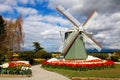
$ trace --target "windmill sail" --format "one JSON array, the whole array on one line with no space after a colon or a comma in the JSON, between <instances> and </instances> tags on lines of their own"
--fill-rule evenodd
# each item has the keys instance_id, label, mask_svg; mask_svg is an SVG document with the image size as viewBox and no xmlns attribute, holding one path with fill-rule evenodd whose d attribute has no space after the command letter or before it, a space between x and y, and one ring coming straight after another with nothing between
<instances>
[{"instance_id":1,"label":"windmill sail","mask_svg":"<svg viewBox=\"0 0 120 80\"><path fill-rule=\"evenodd\" d=\"M96 48L100 51L102 47L91 37L87 34L88 33L83 32L83 27L88 26L88 25L93 22L89 21L89 20L94 18L96 15L95 11L92 12L87 19L83 24L82 26L81 23L76 19L66 10L61 6L59 5L57 8L57 10L65 16L75 27L74 31L75 30L76 31L66 32L65 36L65 40L63 46L62 44L62 49L61 51L64 55L65 59L73 59L71 60L76 59L85 59L87 58L87 54L85 49L85 45L83 41L83 38L89 42L90 43ZM82 27L80 27L81 25Z\"/></svg>"},{"instance_id":2,"label":"windmill sail","mask_svg":"<svg viewBox=\"0 0 120 80\"><path fill-rule=\"evenodd\" d=\"M64 15L68 20L74 24L76 29L79 29L80 25L81 25L79 21L74 18L71 14L60 5L56 8L56 9Z\"/></svg>"},{"instance_id":3,"label":"windmill sail","mask_svg":"<svg viewBox=\"0 0 120 80\"><path fill-rule=\"evenodd\" d=\"M82 24L82 27L86 27L86 28L91 25L94 21L96 16L97 16L97 12L95 11L93 11L89 16L86 21Z\"/></svg>"},{"instance_id":4,"label":"windmill sail","mask_svg":"<svg viewBox=\"0 0 120 80\"><path fill-rule=\"evenodd\" d=\"M91 44L93 44L91 45L95 47L93 48L95 48L99 51L101 51L102 48L101 45L98 44L93 38L89 36L85 33L82 34L84 39L86 40Z\"/></svg>"},{"instance_id":5,"label":"windmill sail","mask_svg":"<svg viewBox=\"0 0 120 80\"><path fill-rule=\"evenodd\" d=\"M73 31L68 37L65 41L63 45L63 48L62 53L64 53L65 54L71 46L72 44L75 40L79 34L79 31Z\"/></svg>"}]
</instances>

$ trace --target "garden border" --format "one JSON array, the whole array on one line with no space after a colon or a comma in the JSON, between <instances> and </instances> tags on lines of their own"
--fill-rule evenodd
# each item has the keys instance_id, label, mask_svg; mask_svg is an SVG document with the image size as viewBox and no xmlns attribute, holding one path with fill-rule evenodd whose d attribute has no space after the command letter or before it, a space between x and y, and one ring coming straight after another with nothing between
<instances>
[{"instance_id":1,"label":"garden border","mask_svg":"<svg viewBox=\"0 0 120 80\"><path fill-rule=\"evenodd\" d=\"M120 78L105 78L93 77L72 77L72 79L70 80L120 80Z\"/></svg>"},{"instance_id":2,"label":"garden border","mask_svg":"<svg viewBox=\"0 0 120 80\"><path fill-rule=\"evenodd\" d=\"M32 77L32 75L24 75L12 74L0 74L0 77L9 77L13 78L16 77L20 78L23 77L21 78L28 77Z\"/></svg>"}]
</instances>

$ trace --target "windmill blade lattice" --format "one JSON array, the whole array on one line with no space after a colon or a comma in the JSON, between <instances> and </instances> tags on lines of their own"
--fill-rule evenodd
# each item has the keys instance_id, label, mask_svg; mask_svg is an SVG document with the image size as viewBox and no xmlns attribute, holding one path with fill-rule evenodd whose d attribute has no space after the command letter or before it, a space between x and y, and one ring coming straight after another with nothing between
<instances>
[{"instance_id":1,"label":"windmill blade lattice","mask_svg":"<svg viewBox=\"0 0 120 80\"><path fill-rule=\"evenodd\" d=\"M102 48L103 47L96 42L98 41L96 41L89 35L84 32L82 34L83 38L89 42L91 44L93 44L91 45L95 47L93 48L96 48L99 52Z\"/></svg>"},{"instance_id":2,"label":"windmill blade lattice","mask_svg":"<svg viewBox=\"0 0 120 80\"><path fill-rule=\"evenodd\" d=\"M56 9L64 15L70 22L74 24L76 29L80 29L79 28L81 24L78 20L77 20L66 10L60 5L56 8Z\"/></svg>"},{"instance_id":3,"label":"windmill blade lattice","mask_svg":"<svg viewBox=\"0 0 120 80\"><path fill-rule=\"evenodd\" d=\"M65 41L63 45L63 48L62 53L64 53L65 54L71 46L72 44L75 40L79 34L79 31L75 31L71 33Z\"/></svg>"},{"instance_id":4,"label":"windmill blade lattice","mask_svg":"<svg viewBox=\"0 0 120 80\"><path fill-rule=\"evenodd\" d=\"M82 25L82 27L87 27L91 25L96 17L98 15L96 11L93 11L86 20Z\"/></svg>"}]
</instances>

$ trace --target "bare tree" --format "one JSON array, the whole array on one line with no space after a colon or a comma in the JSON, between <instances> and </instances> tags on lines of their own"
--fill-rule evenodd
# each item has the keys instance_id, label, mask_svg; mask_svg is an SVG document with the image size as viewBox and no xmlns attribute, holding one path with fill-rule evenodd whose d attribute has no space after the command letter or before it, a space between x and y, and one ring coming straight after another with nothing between
<instances>
[{"instance_id":1,"label":"bare tree","mask_svg":"<svg viewBox=\"0 0 120 80\"><path fill-rule=\"evenodd\" d=\"M15 21L11 20L7 21L6 19L5 33L5 44L8 49L13 49L14 51L17 50L21 50L21 45L24 44L24 39L23 41L24 36L22 30L23 30L22 27L23 19L22 21L22 16L20 15Z\"/></svg>"}]
</instances>

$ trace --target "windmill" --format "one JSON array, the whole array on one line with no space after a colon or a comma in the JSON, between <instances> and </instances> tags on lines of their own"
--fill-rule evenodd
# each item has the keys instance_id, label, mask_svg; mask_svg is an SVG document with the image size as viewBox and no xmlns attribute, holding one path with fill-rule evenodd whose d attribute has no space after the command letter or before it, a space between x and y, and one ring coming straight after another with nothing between
<instances>
[{"instance_id":1,"label":"windmill","mask_svg":"<svg viewBox=\"0 0 120 80\"><path fill-rule=\"evenodd\" d=\"M101 44L100 46L87 32L83 31L83 27L84 27L91 21L89 21L91 17L94 17L95 13L95 11L94 11L90 14L85 22L81 25L81 23L77 20L66 10L60 5L56 8L60 13L61 13L74 25L74 29L66 32L65 34L65 38L64 43L63 43L61 52L65 55L64 56L65 59L76 60L86 59L87 57L86 51L85 49L85 45L83 40L85 39L86 40L93 45L96 49L101 50L102 46L101 48Z\"/></svg>"}]
</instances>

